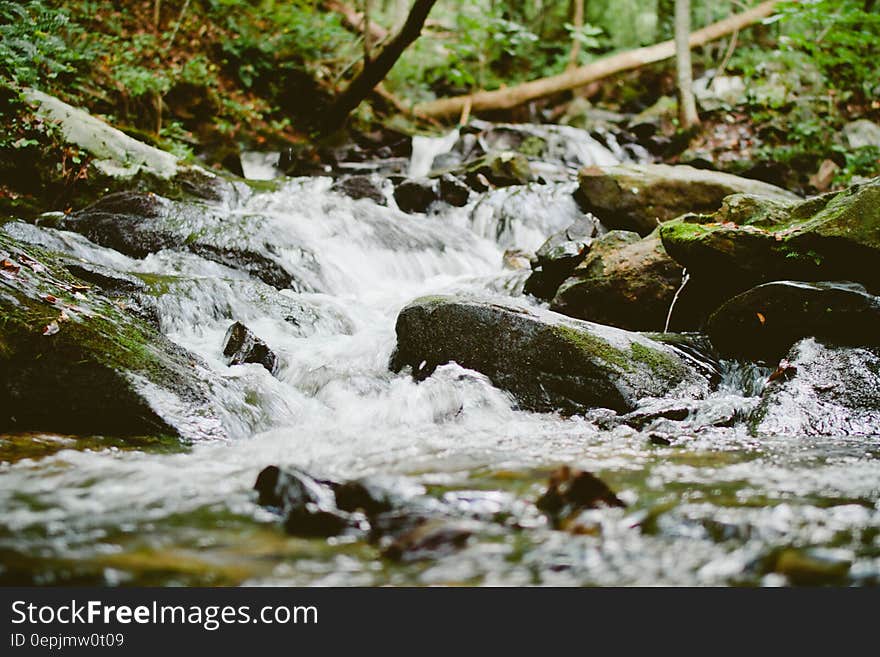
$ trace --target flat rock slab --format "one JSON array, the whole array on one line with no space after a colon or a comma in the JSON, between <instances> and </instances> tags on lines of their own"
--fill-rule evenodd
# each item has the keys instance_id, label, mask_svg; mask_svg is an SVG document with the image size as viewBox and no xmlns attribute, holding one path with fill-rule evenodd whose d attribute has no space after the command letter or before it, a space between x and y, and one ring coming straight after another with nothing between
<instances>
[{"instance_id":1,"label":"flat rock slab","mask_svg":"<svg viewBox=\"0 0 880 657\"><path fill-rule=\"evenodd\" d=\"M425 297L414 301L400 312L397 322L397 348L389 365L396 372L409 365L417 378L427 378L437 366L452 361L485 374L496 386L510 392L524 409L542 411L580 412L591 407L604 407L619 411L633 411L640 399L671 394L694 397L706 393L708 382L672 347L652 340L640 334L569 318L546 310L498 304L490 300L478 300L450 297Z\"/></svg>"},{"instance_id":2,"label":"flat rock slab","mask_svg":"<svg viewBox=\"0 0 880 657\"><path fill-rule=\"evenodd\" d=\"M587 167L579 173L580 194L586 209L596 214L608 228L630 230L646 235L653 231L657 225L689 212L711 212L719 209L725 196L737 193L747 193L781 200L796 201L800 198L781 188L759 181L719 172L698 169L684 165L645 164L641 165L621 165L606 167Z\"/></svg>"}]
</instances>

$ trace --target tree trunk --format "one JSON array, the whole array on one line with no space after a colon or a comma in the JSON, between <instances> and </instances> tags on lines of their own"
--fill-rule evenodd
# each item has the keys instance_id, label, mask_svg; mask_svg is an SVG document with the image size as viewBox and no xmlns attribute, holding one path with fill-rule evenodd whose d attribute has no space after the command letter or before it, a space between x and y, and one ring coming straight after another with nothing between
<instances>
[{"instance_id":1,"label":"tree trunk","mask_svg":"<svg viewBox=\"0 0 880 657\"><path fill-rule=\"evenodd\" d=\"M573 7L572 24L576 31L583 29L584 19L584 0L573 0ZM569 57L568 70L573 69L577 67L578 60L581 48L581 42L574 33Z\"/></svg>"},{"instance_id":2,"label":"tree trunk","mask_svg":"<svg viewBox=\"0 0 880 657\"><path fill-rule=\"evenodd\" d=\"M675 0L675 52L677 76L678 112L680 128L686 130L699 123L693 89L692 67L689 40L691 22L690 17L690 0Z\"/></svg>"},{"instance_id":3,"label":"tree trunk","mask_svg":"<svg viewBox=\"0 0 880 657\"><path fill-rule=\"evenodd\" d=\"M470 104L474 112L499 109L509 109L536 99L576 88L611 75L667 59L675 55L674 41L667 41L655 45L613 55L561 74L494 91L483 91L464 96L440 99L418 105L414 108L417 113L438 118L459 116L466 102ZM781 0L769 0L749 10L720 21L691 34L689 41L691 48L699 46L756 23L773 13L775 6Z\"/></svg>"},{"instance_id":4,"label":"tree trunk","mask_svg":"<svg viewBox=\"0 0 880 657\"><path fill-rule=\"evenodd\" d=\"M330 106L320 127L320 131L325 134L335 131L343 125L348 116L376 86L382 81L409 45L419 37L422 27L436 0L416 0L401 30L392 38L372 61L368 62L360 72Z\"/></svg>"}]
</instances>

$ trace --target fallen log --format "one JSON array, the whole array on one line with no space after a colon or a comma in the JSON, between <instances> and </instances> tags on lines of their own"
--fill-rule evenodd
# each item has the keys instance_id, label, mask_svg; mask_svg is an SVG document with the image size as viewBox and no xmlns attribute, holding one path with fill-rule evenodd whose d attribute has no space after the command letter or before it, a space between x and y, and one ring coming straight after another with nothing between
<instances>
[{"instance_id":1,"label":"fallen log","mask_svg":"<svg viewBox=\"0 0 880 657\"><path fill-rule=\"evenodd\" d=\"M489 91L482 91L467 95L440 99L416 105L414 111L420 115L438 118L456 117L461 115L465 107L469 105L472 112L513 108L536 99L577 88L614 74L637 68L673 57L675 53L674 39L653 45L609 56L557 75L528 82L512 87ZM698 47L727 35L744 29L771 15L780 0L769 0L749 10L729 17L692 33L689 42L691 48Z\"/></svg>"}]
</instances>

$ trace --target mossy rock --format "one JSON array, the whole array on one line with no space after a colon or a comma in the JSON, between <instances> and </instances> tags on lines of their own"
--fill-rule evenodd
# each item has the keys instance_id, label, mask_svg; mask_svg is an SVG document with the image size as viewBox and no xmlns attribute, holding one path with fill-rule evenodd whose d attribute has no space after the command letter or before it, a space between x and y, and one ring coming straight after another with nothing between
<instances>
[{"instance_id":1,"label":"mossy rock","mask_svg":"<svg viewBox=\"0 0 880 657\"><path fill-rule=\"evenodd\" d=\"M714 280L735 294L762 283L786 279L807 281L848 280L863 284L873 293L880 291L880 177L836 194L829 194L788 206L738 197L727 199L723 208L715 215L689 215L663 225L660 231L661 239L669 255L696 276Z\"/></svg>"},{"instance_id":2,"label":"mossy rock","mask_svg":"<svg viewBox=\"0 0 880 657\"><path fill-rule=\"evenodd\" d=\"M220 412L213 402L212 388L219 383L198 358L168 340L155 327L127 310L119 299L112 299L69 272L67 259L14 239L4 232L0 235L0 323L0 433L41 430L80 435L169 436L192 440L229 437Z\"/></svg>"},{"instance_id":3,"label":"mossy rock","mask_svg":"<svg viewBox=\"0 0 880 657\"><path fill-rule=\"evenodd\" d=\"M569 318L549 311L497 304L489 300L474 300L442 296L417 299L401 311L397 321L397 348L389 366L396 372L409 365L418 379L428 377L437 366L452 361L485 374L497 386L512 393L522 408L541 411L579 412L592 407L605 407L620 411L633 411L640 399L673 393L685 396L698 396L705 392L708 384L674 349L639 334Z\"/></svg>"},{"instance_id":4,"label":"mossy rock","mask_svg":"<svg viewBox=\"0 0 880 657\"><path fill-rule=\"evenodd\" d=\"M586 209L595 213L609 228L635 231L642 235L650 234L660 223L668 221L688 212L704 213L719 210L724 198L734 193L748 193L782 201L797 201L798 197L780 188L762 182L713 171L702 170L683 165L676 166L652 164L648 165L621 165L609 167L587 167L579 173L580 193Z\"/></svg>"}]
</instances>

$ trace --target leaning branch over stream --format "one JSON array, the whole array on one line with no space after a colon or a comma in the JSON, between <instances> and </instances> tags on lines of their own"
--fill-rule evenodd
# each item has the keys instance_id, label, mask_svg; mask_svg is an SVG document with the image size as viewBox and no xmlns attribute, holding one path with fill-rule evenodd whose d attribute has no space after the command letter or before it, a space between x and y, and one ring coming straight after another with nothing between
<instances>
[{"instance_id":1,"label":"leaning branch over stream","mask_svg":"<svg viewBox=\"0 0 880 657\"><path fill-rule=\"evenodd\" d=\"M509 109L536 99L577 88L617 73L637 68L673 57L675 53L674 39L654 45L613 55L551 77L535 80L512 87L489 91L482 91L467 95L440 99L415 106L415 112L421 115L439 118L459 116L467 106L473 111ZM779 0L769 0L749 10L710 25L692 33L689 41L692 49L753 25L772 14Z\"/></svg>"}]
</instances>

